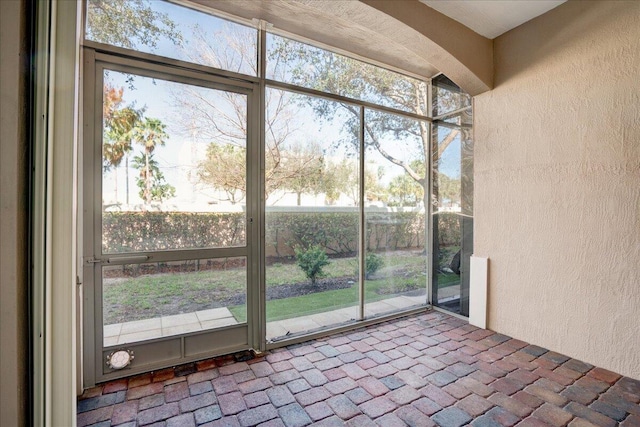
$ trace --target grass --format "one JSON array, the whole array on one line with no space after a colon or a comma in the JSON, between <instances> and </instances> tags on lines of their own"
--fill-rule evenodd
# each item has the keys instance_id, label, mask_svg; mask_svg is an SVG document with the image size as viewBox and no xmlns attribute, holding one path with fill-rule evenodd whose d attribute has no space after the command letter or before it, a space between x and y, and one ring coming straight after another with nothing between
<instances>
[{"instance_id":1,"label":"grass","mask_svg":"<svg viewBox=\"0 0 640 427\"><path fill-rule=\"evenodd\" d=\"M283 299L267 301L266 306L266 312L267 322L282 320L295 317L310 315L358 305L358 287L355 283L351 288L327 291ZM401 279L390 277L365 281L365 304L386 299L422 288L416 279ZM459 284L459 277L455 275L448 275L440 274L439 279L440 289ZM239 321L246 322L246 307L242 305L228 308Z\"/></svg>"},{"instance_id":2,"label":"grass","mask_svg":"<svg viewBox=\"0 0 640 427\"><path fill-rule=\"evenodd\" d=\"M334 290L287 298L266 301L266 316L268 322L308 315L354 306L358 304L358 287L356 283L350 288ZM403 286L392 279L380 279L365 281L365 303L384 300L405 292L420 289L413 283ZM233 315L240 321L246 321L246 306L228 307ZM394 289L398 291L394 293L387 293Z\"/></svg>"},{"instance_id":3,"label":"grass","mask_svg":"<svg viewBox=\"0 0 640 427\"><path fill-rule=\"evenodd\" d=\"M105 324L121 322L205 309L210 307L212 302L223 301L246 292L246 276L244 268L227 268L229 269L179 273L143 274L136 277L105 278L103 287ZM403 292L415 290L424 286L426 274L426 258L422 255L390 252L384 255L384 266L365 285L365 302L371 302L381 300ZM267 302L267 320L271 321L347 307L358 303L357 284L345 289L332 290ZM269 265L266 270L267 287L306 282L304 274L294 262ZM355 277L357 270L357 258L332 258L331 264L325 267L325 277L334 278ZM460 276L440 274L438 280L440 288L457 284ZM229 308L238 321L246 321L246 306L238 305Z\"/></svg>"}]
</instances>

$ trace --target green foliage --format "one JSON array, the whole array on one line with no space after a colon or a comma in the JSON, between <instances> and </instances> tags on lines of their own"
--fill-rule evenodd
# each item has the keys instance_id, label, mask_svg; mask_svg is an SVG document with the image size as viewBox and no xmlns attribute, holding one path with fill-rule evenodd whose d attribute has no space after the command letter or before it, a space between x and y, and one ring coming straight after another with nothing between
<instances>
[{"instance_id":1,"label":"green foliage","mask_svg":"<svg viewBox=\"0 0 640 427\"><path fill-rule=\"evenodd\" d=\"M429 113L427 84L421 80L405 77L382 68L373 66L351 58L298 42L282 38L276 38L275 46L272 50L271 55L280 59L284 65L282 72L274 78L298 85L392 107L401 110L422 115ZM421 122L398 115L371 111L367 110L364 131L366 149L375 150L388 161L402 167L410 178L424 189L426 185L426 169L419 170L414 167L413 162L408 163L402 159L409 153L416 159L429 159L429 127L426 122ZM331 102L323 98L305 97L299 101L312 107L318 118L330 123L338 114L347 117L342 130L344 135L341 144L359 146L360 120L360 108L355 105ZM386 146L385 140L391 140L395 142L393 150ZM385 200L382 194L375 197L367 200Z\"/></svg>"},{"instance_id":2,"label":"green foliage","mask_svg":"<svg viewBox=\"0 0 640 427\"><path fill-rule=\"evenodd\" d=\"M133 159L133 166L141 171L137 180L137 184L140 189L140 196L147 205L154 201L158 201L175 196L175 188L164 182L164 176L160 170L157 163L153 158L153 152L157 146L164 146L169 136L166 132L166 125L161 120L153 118L145 117L144 121L140 121L132 130L133 140L143 146L143 152L138 156Z\"/></svg>"},{"instance_id":3,"label":"green foliage","mask_svg":"<svg viewBox=\"0 0 640 427\"><path fill-rule=\"evenodd\" d=\"M303 144L299 143L291 145L283 154L282 171L287 178L281 183L281 189L291 191L297 195L297 205L301 206L301 195L309 193L316 195L323 191L325 168L322 150L319 144L312 142L313 143Z\"/></svg>"},{"instance_id":4,"label":"green foliage","mask_svg":"<svg viewBox=\"0 0 640 427\"><path fill-rule=\"evenodd\" d=\"M139 189L139 196L147 203L154 201L161 202L164 200L175 196L175 187L165 182L164 176L158 166L158 162L153 159L153 155L145 155L145 153L140 154L132 159L132 163L133 167L140 170L140 174L136 179L136 183Z\"/></svg>"},{"instance_id":5,"label":"green foliage","mask_svg":"<svg viewBox=\"0 0 640 427\"><path fill-rule=\"evenodd\" d=\"M245 215L240 213L199 213L177 212L157 212L146 211L142 212L104 212L102 224L103 230L103 237L102 244L104 253L113 253L142 252L173 249L183 249L237 246L245 243Z\"/></svg>"},{"instance_id":6,"label":"green foliage","mask_svg":"<svg viewBox=\"0 0 640 427\"><path fill-rule=\"evenodd\" d=\"M358 212L267 212L266 243L273 246L278 256L282 256L292 252L294 247L308 247L317 245L323 247L328 253L338 255L349 255L356 252L358 239Z\"/></svg>"},{"instance_id":7,"label":"green foliage","mask_svg":"<svg viewBox=\"0 0 640 427\"><path fill-rule=\"evenodd\" d=\"M311 280L312 284L316 283L317 278L324 276L323 267L329 265L329 260L325 251L321 247L316 245L317 246L312 246L305 250L297 248L295 250L296 258L298 266L303 270L307 278Z\"/></svg>"},{"instance_id":8,"label":"green foliage","mask_svg":"<svg viewBox=\"0 0 640 427\"><path fill-rule=\"evenodd\" d=\"M459 248L461 241L461 220L459 215L455 213L441 212L433 216L434 236L435 242L438 246L437 255L437 261L436 270L441 271L445 268L448 268L452 258Z\"/></svg>"},{"instance_id":9,"label":"green foliage","mask_svg":"<svg viewBox=\"0 0 640 427\"><path fill-rule=\"evenodd\" d=\"M442 201L446 200L451 203L460 203L461 199L461 180L459 179L450 178L449 176L439 171L438 178L437 187L434 184L434 191L436 187L437 189L438 199Z\"/></svg>"},{"instance_id":10,"label":"green foliage","mask_svg":"<svg viewBox=\"0 0 640 427\"><path fill-rule=\"evenodd\" d=\"M200 182L224 192L231 203L235 204L243 200L246 195L246 151L245 147L224 143L213 142L208 145L205 160L199 163L198 168L198 175Z\"/></svg>"},{"instance_id":11,"label":"green foliage","mask_svg":"<svg viewBox=\"0 0 640 427\"><path fill-rule=\"evenodd\" d=\"M374 253L369 252L365 257L365 279L369 279L384 265L384 261L382 257Z\"/></svg>"},{"instance_id":12,"label":"green foliage","mask_svg":"<svg viewBox=\"0 0 640 427\"><path fill-rule=\"evenodd\" d=\"M406 174L396 176L390 181L388 191L389 195L388 202L389 206L407 207L416 206L423 201L424 195L424 190L421 185L417 184L410 176Z\"/></svg>"},{"instance_id":13,"label":"green foliage","mask_svg":"<svg viewBox=\"0 0 640 427\"><path fill-rule=\"evenodd\" d=\"M103 169L107 171L120 165L124 156L132 150L132 145L133 131L138 124L143 113L143 109L136 109L131 106L121 108L117 108L113 109L105 120L104 138L103 145Z\"/></svg>"},{"instance_id":14,"label":"green foliage","mask_svg":"<svg viewBox=\"0 0 640 427\"><path fill-rule=\"evenodd\" d=\"M162 38L166 38L176 45L180 45L182 41L182 34L176 29L176 25L167 14L155 11L151 3L143 0L88 0L87 5L87 37L92 40L131 49L142 46L153 48L157 47L158 43Z\"/></svg>"},{"instance_id":15,"label":"green foliage","mask_svg":"<svg viewBox=\"0 0 640 427\"><path fill-rule=\"evenodd\" d=\"M218 247L244 245L246 213L138 212L109 212L103 212L103 251L107 253L128 252L141 252L158 250ZM359 216L357 212L267 212L266 243L273 248L275 259L285 259L294 253L294 247L320 246L331 256L352 256L356 253L358 242L358 226ZM371 212L366 215L366 231L367 251L424 248L426 235L424 214L420 212ZM458 215L454 213L439 213L435 217L438 228L437 238L441 246L459 245L460 229Z\"/></svg>"}]
</instances>

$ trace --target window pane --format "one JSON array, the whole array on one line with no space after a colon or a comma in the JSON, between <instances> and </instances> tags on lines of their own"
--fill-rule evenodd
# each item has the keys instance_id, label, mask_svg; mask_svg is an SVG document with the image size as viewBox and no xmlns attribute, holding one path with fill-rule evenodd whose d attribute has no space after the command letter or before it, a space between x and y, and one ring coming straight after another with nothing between
<instances>
[{"instance_id":1,"label":"window pane","mask_svg":"<svg viewBox=\"0 0 640 427\"><path fill-rule=\"evenodd\" d=\"M104 345L109 346L234 325L246 322L246 257L225 258L107 266L102 268L103 282L103 305Z\"/></svg>"},{"instance_id":2,"label":"window pane","mask_svg":"<svg viewBox=\"0 0 640 427\"><path fill-rule=\"evenodd\" d=\"M246 177L246 95L111 71L104 72L102 164L102 253L124 253L179 249L244 246L246 222L245 203Z\"/></svg>"},{"instance_id":3,"label":"window pane","mask_svg":"<svg viewBox=\"0 0 640 427\"><path fill-rule=\"evenodd\" d=\"M266 291L267 339L273 340L327 327L356 319L358 300L358 223L359 156L357 134L352 133L348 124L357 117L339 103L269 88L267 93L266 183L266 242ZM321 121L316 110L321 108L333 111L329 122Z\"/></svg>"},{"instance_id":4,"label":"window pane","mask_svg":"<svg viewBox=\"0 0 640 427\"><path fill-rule=\"evenodd\" d=\"M319 48L269 33L267 33L267 78L304 87L373 103L417 114L427 115L427 84L422 81Z\"/></svg>"},{"instance_id":5,"label":"window pane","mask_svg":"<svg viewBox=\"0 0 640 427\"><path fill-rule=\"evenodd\" d=\"M471 106L471 96L464 92L454 83L444 75L441 74L432 80L433 96L432 100L433 116L435 117L443 115L447 113Z\"/></svg>"},{"instance_id":6,"label":"window pane","mask_svg":"<svg viewBox=\"0 0 640 427\"><path fill-rule=\"evenodd\" d=\"M426 250L426 220L425 187L428 182L426 165L429 131L428 123L380 112L366 110L365 117L366 168L365 173L365 235L367 252L365 256L365 315L369 317L426 304L427 267Z\"/></svg>"},{"instance_id":7,"label":"window pane","mask_svg":"<svg viewBox=\"0 0 640 427\"><path fill-rule=\"evenodd\" d=\"M128 0L88 0L85 39L98 42L158 55L253 76L257 76L257 30L195 10L164 1Z\"/></svg>"},{"instance_id":8,"label":"window pane","mask_svg":"<svg viewBox=\"0 0 640 427\"><path fill-rule=\"evenodd\" d=\"M473 143L471 136L472 113L470 108L459 113L445 122L435 122L433 128L433 139L434 143L432 156L433 184L433 262L434 266L433 285L434 303L453 312L468 316L469 298L469 258L473 251Z\"/></svg>"}]
</instances>

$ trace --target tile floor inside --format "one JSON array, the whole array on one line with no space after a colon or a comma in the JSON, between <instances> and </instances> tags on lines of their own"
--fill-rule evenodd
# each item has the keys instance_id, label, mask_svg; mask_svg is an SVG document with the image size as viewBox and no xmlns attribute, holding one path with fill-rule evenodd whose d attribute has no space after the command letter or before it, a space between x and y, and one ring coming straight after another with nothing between
<instances>
[{"instance_id":1,"label":"tile floor inside","mask_svg":"<svg viewBox=\"0 0 640 427\"><path fill-rule=\"evenodd\" d=\"M88 390L79 398L77 421L79 426L248 426L433 426L454 427L470 424L476 426L640 426L640 382L539 347L500 334L470 326L466 322L443 313L432 311L275 350L247 362L235 362L232 356L212 359L102 384Z\"/></svg>"}]
</instances>

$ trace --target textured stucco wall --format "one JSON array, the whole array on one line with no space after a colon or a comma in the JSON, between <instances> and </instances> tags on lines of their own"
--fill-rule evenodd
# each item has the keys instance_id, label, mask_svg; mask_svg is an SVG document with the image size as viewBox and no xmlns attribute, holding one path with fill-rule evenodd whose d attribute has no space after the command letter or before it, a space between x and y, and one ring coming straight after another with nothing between
<instances>
[{"instance_id":1,"label":"textured stucco wall","mask_svg":"<svg viewBox=\"0 0 640 427\"><path fill-rule=\"evenodd\" d=\"M0 426L22 426L28 423L28 390L27 271L27 226L28 222L26 184L28 166L25 117L26 112L25 89L27 56L25 30L26 21L25 1L0 1L0 287Z\"/></svg>"},{"instance_id":2,"label":"textured stucco wall","mask_svg":"<svg viewBox=\"0 0 640 427\"><path fill-rule=\"evenodd\" d=\"M495 89L475 98L475 254L490 257L489 298L489 328L638 379L640 379L640 1L571 1L497 38L494 45L495 65Z\"/></svg>"}]
</instances>

